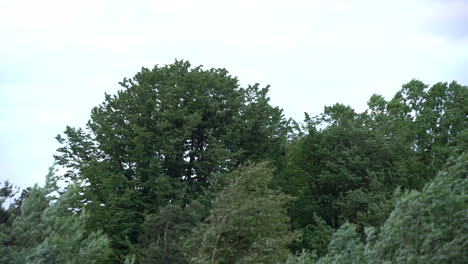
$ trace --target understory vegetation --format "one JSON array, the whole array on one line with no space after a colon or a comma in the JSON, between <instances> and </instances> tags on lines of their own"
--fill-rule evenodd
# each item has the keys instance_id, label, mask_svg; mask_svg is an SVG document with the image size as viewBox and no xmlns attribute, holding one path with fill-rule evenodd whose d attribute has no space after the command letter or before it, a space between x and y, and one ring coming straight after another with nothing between
<instances>
[{"instance_id":1,"label":"understory vegetation","mask_svg":"<svg viewBox=\"0 0 468 264\"><path fill-rule=\"evenodd\" d=\"M455 82L427 85L416 79L407 83L388 101L380 95L373 95L368 101L368 108L360 113L342 104L326 106L321 114L314 116L306 114L303 122L286 119L281 108L270 105L267 88L257 84L244 87L224 69L202 69L182 60L170 65L144 68L132 78L121 81L122 90L114 95L106 94L103 103L92 109L90 119L85 128L68 127L57 139L61 144L43 187L37 184L20 192L10 182L3 182L0 188L0 263L225 263L282 263L293 264L326 263L467 263L468 257L468 157L467 102L468 88ZM71 182L63 188L62 180Z\"/></svg>"}]
</instances>

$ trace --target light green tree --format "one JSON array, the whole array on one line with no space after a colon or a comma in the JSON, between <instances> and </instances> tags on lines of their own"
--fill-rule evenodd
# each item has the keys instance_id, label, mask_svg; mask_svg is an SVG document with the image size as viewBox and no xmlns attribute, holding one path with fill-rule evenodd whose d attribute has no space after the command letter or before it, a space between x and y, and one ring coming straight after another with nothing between
<instances>
[{"instance_id":1,"label":"light green tree","mask_svg":"<svg viewBox=\"0 0 468 264\"><path fill-rule=\"evenodd\" d=\"M166 207L162 207L157 214L148 215L145 220L143 228L143 232L140 238L141 244L140 263L183 264L188 263L183 246L183 240L200 221L200 215L203 210L201 204L197 201L193 201L190 206L181 207L177 205L170 204Z\"/></svg>"},{"instance_id":2,"label":"light green tree","mask_svg":"<svg viewBox=\"0 0 468 264\"><path fill-rule=\"evenodd\" d=\"M100 232L86 232L85 225L87 216L86 212L74 210L73 206L78 196L78 188L72 185L68 187L67 191L60 195L56 177L51 169L46 178L46 183L44 187L36 185L30 191L20 208L20 214L14 220L11 226L10 238L11 242L6 249L10 254L3 256L2 263L99 263L104 263L111 255L108 238Z\"/></svg>"},{"instance_id":3,"label":"light green tree","mask_svg":"<svg viewBox=\"0 0 468 264\"><path fill-rule=\"evenodd\" d=\"M272 171L265 163L257 165L252 165L241 168L227 175L230 180L228 186L217 195L213 203L213 207L209 215L205 220L188 238L186 242L186 252L189 256L192 263L280 263L286 260L289 253L288 245L296 236L289 231L289 218L286 211L286 206L292 198L278 191L273 190L268 187L272 178Z\"/></svg>"},{"instance_id":4,"label":"light green tree","mask_svg":"<svg viewBox=\"0 0 468 264\"><path fill-rule=\"evenodd\" d=\"M387 260L393 263L462 263L468 260L468 169L468 154L465 153L451 163L450 167L442 172L420 192L414 191L409 192L400 199L396 207L384 225L376 238L369 237L368 251L374 253L370 256L383 260Z\"/></svg>"}]
</instances>

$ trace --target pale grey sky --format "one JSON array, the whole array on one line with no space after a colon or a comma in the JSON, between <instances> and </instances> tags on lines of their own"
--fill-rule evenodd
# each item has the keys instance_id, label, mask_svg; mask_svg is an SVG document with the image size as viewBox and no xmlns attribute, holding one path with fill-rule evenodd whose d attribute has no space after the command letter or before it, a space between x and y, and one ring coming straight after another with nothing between
<instances>
[{"instance_id":1,"label":"pale grey sky","mask_svg":"<svg viewBox=\"0 0 468 264\"><path fill-rule=\"evenodd\" d=\"M345 1L331 0L223 0L109 1L85 0L77 1L55 0L0 0L0 182L7 178L22 187L42 182L58 145L53 137L64 131L66 125L84 126L89 117L91 108L104 100L104 92L113 93L120 88L117 83L125 77L131 77L143 67L151 68L156 64L168 64L177 59L189 60L194 65L204 64L205 68L225 68L243 84L270 84L272 104L283 108L287 117L302 121L304 111L316 116L325 106L340 102L362 111L371 95L376 92L389 98L405 83L415 77L431 85L439 81L449 82L455 80L464 85L468 85L468 0L349 0Z\"/></svg>"}]
</instances>

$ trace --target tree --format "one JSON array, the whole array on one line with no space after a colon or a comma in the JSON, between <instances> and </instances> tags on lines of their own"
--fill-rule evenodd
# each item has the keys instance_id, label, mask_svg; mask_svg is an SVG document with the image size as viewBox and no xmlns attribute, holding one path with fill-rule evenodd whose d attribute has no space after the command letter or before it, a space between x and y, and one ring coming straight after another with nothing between
<instances>
[{"instance_id":1,"label":"tree","mask_svg":"<svg viewBox=\"0 0 468 264\"><path fill-rule=\"evenodd\" d=\"M317 223L315 214L333 228L337 228L347 221L358 223L363 226L368 224L378 225L384 222L386 218L386 214L381 215L377 212L390 212L391 208L387 204L394 188L404 181L404 175L398 172L395 164L399 159L396 153L389 151L389 145L372 130L368 129L365 116L355 113L352 108L337 104L331 107L326 107L323 115L316 119L307 119L307 134L299 137L293 142L289 152L287 165L284 170L279 173L277 177L283 190L287 193L299 197L290 211L295 228L304 228L310 225L314 227Z\"/></svg>"},{"instance_id":2,"label":"tree","mask_svg":"<svg viewBox=\"0 0 468 264\"><path fill-rule=\"evenodd\" d=\"M67 191L58 197L56 197L59 190L57 183L58 177L54 175L52 168L46 178L46 183L44 187L34 186L29 193L28 197L22 203L20 209L21 213L12 222L7 244L3 244L0 250L8 253L0 257L1 263L104 263L109 257L111 253L107 237L98 232L89 233L84 229L87 216L86 212L74 211L73 204L79 192L75 185L69 186Z\"/></svg>"},{"instance_id":3,"label":"tree","mask_svg":"<svg viewBox=\"0 0 468 264\"><path fill-rule=\"evenodd\" d=\"M389 101L378 95L372 96L368 103L368 109L362 113L356 113L352 108L339 104L324 108L324 114L312 118L306 114L306 124L302 131L293 141L289 148L286 164L280 171L276 178L277 185L287 193L299 197L289 211L293 221L293 228L303 232L300 242L293 245L294 252L299 252L303 249L314 250L320 256L325 252L322 245L330 236L325 233L318 238L309 235L310 231L320 228L315 219L315 215L326 221L327 225L336 229L347 222L357 224L360 235L364 237L364 227L369 226L379 227L383 224L394 207L396 198L393 194L396 187L420 190L429 180L433 179L451 154L464 152L468 143L466 130L468 109L464 103L468 89L456 83L438 83L431 87L417 80L413 80L407 84Z\"/></svg>"},{"instance_id":4,"label":"tree","mask_svg":"<svg viewBox=\"0 0 468 264\"><path fill-rule=\"evenodd\" d=\"M432 263L464 263L468 257L468 225L468 210L466 206L468 199L467 193L468 189L468 154L464 153L456 159L449 162L449 167L445 170L440 172L436 178L424 187L422 191L407 191L399 200L395 208L380 230L373 228L367 230L367 241L362 241L361 236L355 231L356 226L348 223L344 224L335 234L329 246L328 254L317 261L309 258L310 262L299 262L299 257L295 257L297 263Z\"/></svg>"},{"instance_id":5,"label":"tree","mask_svg":"<svg viewBox=\"0 0 468 264\"><path fill-rule=\"evenodd\" d=\"M0 260L3 264L3 262L8 263L7 260L9 253L8 248L11 244L11 223L15 216L11 213L12 205L8 208L4 208L4 204L8 199L12 199L15 193L13 185L9 181L5 181L0 188Z\"/></svg>"},{"instance_id":6,"label":"tree","mask_svg":"<svg viewBox=\"0 0 468 264\"><path fill-rule=\"evenodd\" d=\"M65 135L56 137L63 146L56 157L58 164L68 168L66 176L74 180L84 180L82 205L90 214L88 226L92 231L95 226L102 226L111 239L113 248L122 262L132 244L137 244L146 215L155 213L170 202L188 203L201 192L202 187L207 185L212 174L226 172L247 161L274 160L284 152L288 130L288 123L283 117L282 111L269 105L267 95L268 87L262 89L257 85L241 88L236 79L223 69L204 70L200 67L192 68L188 62L177 61L173 64L161 67L156 66L151 70L144 68L131 79L125 79L120 84L125 88L113 96L107 94L103 103L93 109L86 130L67 127Z\"/></svg>"},{"instance_id":7,"label":"tree","mask_svg":"<svg viewBox=\"0 0 468 264\"><path fill-rule=\"evenodd\" d=\"M380 101L378 105L381 110L377 112L375 107L378 100L374 97L372 112L375 122L373 128L377 130L387 139L394 141L394 146L405 146L399 149L408 162L400 164L408 169L407 173L411 174L411 178L428 177L409 184L414 188L421 189L428 180L433 179L448 159L463 141L461 132L467 128L467 122L468 108L465 103L468 92L468 88L455 82L449 83L436 83L431 87L418 80L413 80L403 86L390 102Z\"/></svg>"},{"instance_id":8,"label":"tree","mask_svg":"<svg viewBox=\"0 0 468 264\"><path fill-rule=\"evenodd\" d=\"M407 192L401 199L376 238L369 237L369 245L378 259L402 263L461 263L468 259L468 211L467 207L468 199L467 193L468 189L468 154L464 153L455 160L449 162L449 168L443 171L420 192L414 191Z\"/></svg>"},{"instance_id":9,"label":"tree","mask_svg":"<svg viewBox=\"0 0 468 264\"><path fill-rule=\"evenodd\" d=\"M328 249L328 245L330 242L335 230L328 225L326 223L323 219L316 215L314 215L311 223L306 226L302 228L297 228L301 235L301 237L297 240L292 243L291 246L296 252L300 249L304 250L305 249L312 251L315 255L322 256L326 254Z\"/></svg>"},{"instance_id":10,"label":"tree","mask_svg":"<svg viewBox=\"0 0 468 264\"><path fill-rule=\"evenodd\" d=\"M361 263L367 263L364 254L364 246L360 239L358 234L356 231L356 226L349 223L346 223L340 227L335 234L329 245L328 254L320 259L316 262L317 264L338 263L348 264Z\"/></svg>"},{"instance_id":11,"label":"tree","mask_svg":"<svg viewBox=\"0 0 468 264\"><path fill-rule=\"evenodd\" d=\"M3 207L3 205L7 199L11 199L14 195L13 185L8 182L10 181L5 181L3 184L3 186L0 186L0 224L3 223L7 222L8 218L8 214L7 209Z\"/></svg>"},{"instance_id":12,"label":"tree","mask_svg":"<svg viewBox=\"0 0 468 264\"><path fill-rule=\"evenodd\" d=\"M191 205L183 208L177 205L170 204L161 208L157 214L148 215L145 220L141 237L140 237L142 249L140 263L182 264L189 263L184 253L183 240L199 222L201 218L200 215L203 210L200 203L194 201Z\"/></svg>"},{"instance_id":13,"label":"tree","mask_svg":"<svg viewBox=\"0 0 468 264\"><path fill-rule=\"evenodd\" d=\"M205 220L188 238L186 242L186 252L190 257L190 263L279 263L285 260L289 252L288 245L296 236L289 231L289 218L286 211L287 203L291 202L291 197L269 188L268 186L272 178L272 172L265 163L257 165L251 165L238 169L227 176L230 182L228 186L218 194L213 203L213 209Z\"/></svg>"}]
</instances>

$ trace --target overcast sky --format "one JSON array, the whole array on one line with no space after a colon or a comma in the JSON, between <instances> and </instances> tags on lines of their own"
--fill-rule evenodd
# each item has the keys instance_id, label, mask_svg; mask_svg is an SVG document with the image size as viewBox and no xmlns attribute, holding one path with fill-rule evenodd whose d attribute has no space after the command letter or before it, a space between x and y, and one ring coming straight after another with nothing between
<instances>
[{"instance_id":1,"label":"overcast sky","mask_svg":"<svg viewBox=\"0 0 468 264\"><path fill-rule=\"evenodd\" d=\"M189 60L194 66L202 64L206 68L225 68L244 85L258 83L271 86L270 95L273 105L283 107L286 116L302 121L304 111L316 116L325 106L340 102L362 111L371 95L377 93L389 99L404 84L415 78L429 84L456 81L464 85L468 85L468 0L358 0L354 1L314 0L219 0L111 1L83 0L77 1L55 0L0 0L0 180L9 179L22 188L42 182L58 145L53 137L64 131L66 125L83 127L89 118L91 108L104 100L104 92L114 93L120 88L118 84L124 77L133 77L141 68L172 63L176 59Z\"/></svg>"}]
</instances>

